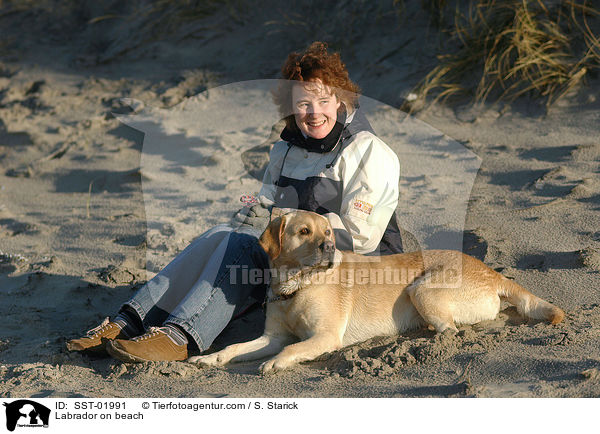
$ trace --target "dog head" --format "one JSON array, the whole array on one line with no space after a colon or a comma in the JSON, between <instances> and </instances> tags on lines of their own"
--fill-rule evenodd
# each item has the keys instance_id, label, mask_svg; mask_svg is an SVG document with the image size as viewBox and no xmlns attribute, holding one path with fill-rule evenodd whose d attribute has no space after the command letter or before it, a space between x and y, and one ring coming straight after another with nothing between
<instances>
[{"instance_id":1,"label":"dog head","mask_svg":"<svg viewBox=\"0 0 600 434\"><path fill-rule=\"evenodd\" d=\"M313 212L299 210L279 216L271 222L259 239L259 243L269 256L274 267L285 266L289 268L330 268L334 266L335 260L335 240L333 230L327 218Z\"/></svg>"}]
</instances>

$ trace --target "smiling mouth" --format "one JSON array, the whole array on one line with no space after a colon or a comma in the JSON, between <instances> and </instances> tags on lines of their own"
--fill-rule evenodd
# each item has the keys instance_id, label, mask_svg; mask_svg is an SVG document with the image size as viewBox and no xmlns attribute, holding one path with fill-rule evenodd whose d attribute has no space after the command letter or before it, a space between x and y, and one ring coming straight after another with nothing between
<instances>
[{"instance_id":1,"label":"smiling mouth","mask_svg":"<svg viewBox=\"0 0 600 434\"><path fill-rule=\"evenodd\" d=\"M314 128L319 127L325 124L326 122L326 120L320 120L322 121L314 122L307 122L307 123L309 126Z\"/></svg>"}]
</instances>

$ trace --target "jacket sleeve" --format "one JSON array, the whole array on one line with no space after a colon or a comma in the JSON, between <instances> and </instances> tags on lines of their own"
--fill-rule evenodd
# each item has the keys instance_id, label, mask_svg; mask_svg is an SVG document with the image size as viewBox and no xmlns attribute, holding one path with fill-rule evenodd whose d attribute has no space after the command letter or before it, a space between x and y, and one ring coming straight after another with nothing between
<instances>
[{"instance_id":1,"label":"jacket sleeve","mask_svg":"<svg viewBox=\"0 0 600 434\"><path fill-rule=\"evenodd\" d=\"M334 229L344 229L350 235L353 252L364 254L374 251L380 242L387 227L389 221L396 209L399 198L399 183L400 167L397 155L382 141L373 134L366 132L361 132L342 154L339 163L340 175L343 181L343 188L340 215L330 214L326 215L329 219L337 236L349 238L340 231Z\"/></svg>"},{"instance_id":2,"label":"jacket sleeve","mask_svg":"<svg viewBox=\"0 0 600 434\"><path fill-rule=\"evenodd\" d=\"M280 141L275 143L269 154L269 162L264 173L261 188L258 195L258 198L261 203L268 206L274 205L275 201L275 195L277 187L274 182L279 178L279 174L283 160L284 155L288 147L286 142Z\"/></svg>"}]
</instances>

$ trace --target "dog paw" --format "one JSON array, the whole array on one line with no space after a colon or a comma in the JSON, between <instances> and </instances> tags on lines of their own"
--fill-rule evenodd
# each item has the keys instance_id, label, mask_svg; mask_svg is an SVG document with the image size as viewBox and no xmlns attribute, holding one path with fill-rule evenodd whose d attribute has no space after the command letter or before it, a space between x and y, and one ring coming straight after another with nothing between
<instances>
[{"instance_id":1,"label":"dog paw","mask_svg":"<svg viewBox=\"0 0 600 434\"><path fill-rule=\"evenodd\" d=\"M276 372L284 370L288 368L294 363L287 359L279 357L275 357L275 358L268 360L262 364L259 369L261 374L265 375Z\"/></svg>"},{"instance_id":2,"label":"dog paw","mask_svg":"<svg viewBox=\"0 0 600 434\"><path fill-rule=\"evenodd\" d=\"M227 362L218 352L214 353L208 355L194 356L187 359L188 363L193 363L203 367L222 366Z\"/></svg>"},{"instance_id":3,"label":"dog paw","mask_svg":"<svg viewBox=\"0 0 600 434\"><path fill-rule=\"evenodd\" d=\"M442 331L441 334L445 336L455 336L460 331L454 326L449 326L449 327Z\"/></svg>"}]
</instances>

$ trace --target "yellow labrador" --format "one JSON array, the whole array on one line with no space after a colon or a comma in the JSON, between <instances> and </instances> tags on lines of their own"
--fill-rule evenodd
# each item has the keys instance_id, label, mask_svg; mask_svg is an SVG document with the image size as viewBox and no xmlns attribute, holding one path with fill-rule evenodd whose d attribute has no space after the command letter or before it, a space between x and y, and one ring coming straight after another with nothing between
<instances>
[{"instance_id":1,"label":"yellow labrador","mask_svg":"<svg viewBox=\"0 0 600 434\"><path fill-rule=\"evenodd\" d=\"M457 332L456 324L471 324L496 318L503 299L515 305L522 315L556 324L564 319L564 311L535 296L519 285L491 269L479 260L455 251L435 250L376 257L368 257L335 249L333 231L327 218L311 212L295 211L274 219L258 241L270 257L273 275L268 295L265 329L263 336L249 342L231 345L220 351L207 355L193 357L188 360L202 365L217 366L232 362L254 360L275 355L261 365L261 373L285 369L299 362L313 359L324 353L380 335L391 335L427 325L439 332Z\"/></svg>"}]
</instances>

